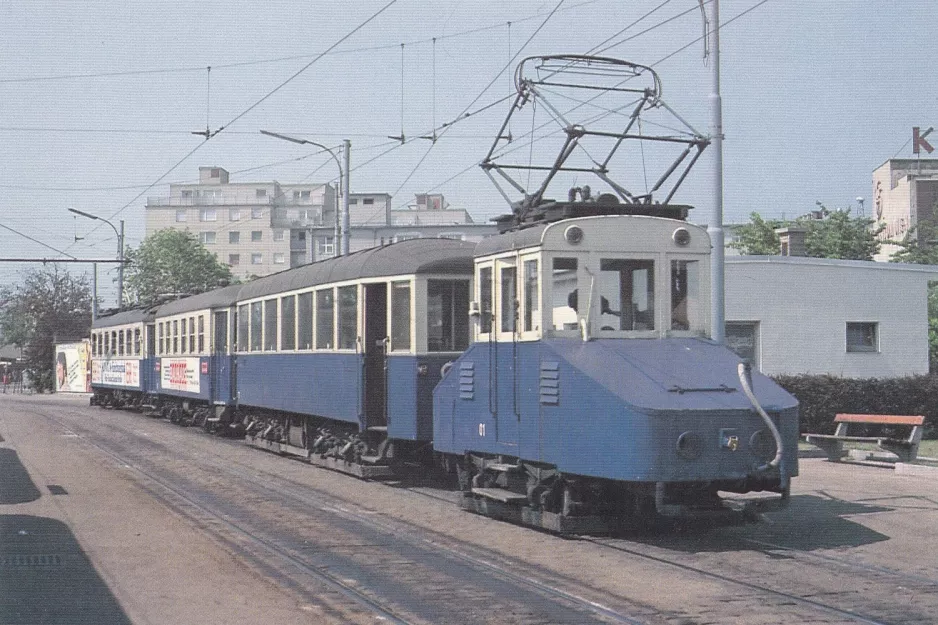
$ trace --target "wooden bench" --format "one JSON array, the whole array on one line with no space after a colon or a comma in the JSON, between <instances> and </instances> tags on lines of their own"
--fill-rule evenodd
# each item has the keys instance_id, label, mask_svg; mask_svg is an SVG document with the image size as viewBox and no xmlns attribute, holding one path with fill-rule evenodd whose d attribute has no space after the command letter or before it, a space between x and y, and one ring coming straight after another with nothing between
<instances>
[{"instance_id":1,"label":"wooden bench","mask_svg":"<svg viewBox=\"0 0 938 625\"><path fill-rule=\"evenodd\" d=\"M826 452L830 461L840 461L844 455L843 442L871 442L876 444L882 449L897 455L901 461L910 462L916 459L923 432L924 416L849 414L837 414L834 421L838 425L834 435L814 434L804 434L805 440L809 443L821 448ZM903 439L886 436L848 436L848 428L851 424L891 426L907 426L912 428L908 438Z\"/></svg>"}]
</instances>

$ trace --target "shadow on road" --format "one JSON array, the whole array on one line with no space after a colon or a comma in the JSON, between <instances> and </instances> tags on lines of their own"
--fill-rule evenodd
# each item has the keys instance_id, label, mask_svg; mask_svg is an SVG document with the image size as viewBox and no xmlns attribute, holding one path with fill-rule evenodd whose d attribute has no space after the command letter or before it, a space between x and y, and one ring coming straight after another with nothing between
<instances>
[{"instance_id":1,"label":"shadow on road","mask_svg":"<svg viewBox=\"0 0 938 625\"><path fill-rule=\"evenodd\" d=\"M129 619L96 571L67 526L58 520L28 515L0 515L0 625L10 625L24 623L67 625L91 624L130 625Z\"/></svg>"},{"instance_id":2,"label":"shadow on road","mask_svg":"<svg viewBox=\"0 0 938 625\"><path fill-rule=\"evenodd\" d=\"M15 450L6 448L0 448L0 504L16 504L34 501L40 499L41 493L32 481L28 473L22 464Z\"/></svg>"}]
</instances>

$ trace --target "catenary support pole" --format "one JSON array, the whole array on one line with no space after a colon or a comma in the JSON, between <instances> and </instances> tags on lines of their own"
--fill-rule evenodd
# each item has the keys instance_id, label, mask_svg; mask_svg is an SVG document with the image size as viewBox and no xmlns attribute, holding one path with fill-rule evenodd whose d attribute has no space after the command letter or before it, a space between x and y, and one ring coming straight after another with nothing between
<instances>
[{"instance_id":1,"label":"catenary support pole","mask_svg":"<svg viewBox=\"0 0 938 625\"><path fill-rule=\"evenodd\" d=\"M723 137L722 114L722 102L720 92L719 0L711 0L710 5L711 12L709 34L711 58L711 92L709 96L711 122L710 127L711 147L713 154L713 204L707 230L712 243L711 266L711 338L716 342L721 343L725 341L725 282L723 214L723 164L722 143Z\"/></svg>"},{"instance_id":2,"label":"catenary support pole","mask_svg":"<svg viewBox=\"0 0 938 625\"><path fill-rule=\"evenodd\" d=\"M344 153L344 176L342 180L343 209L342 212L342 255L349 255L350 233L349 198L349 190L350 186L349 182L350 174L350 140L346 139L343 141Z\"/></svg>"}]
</instances>

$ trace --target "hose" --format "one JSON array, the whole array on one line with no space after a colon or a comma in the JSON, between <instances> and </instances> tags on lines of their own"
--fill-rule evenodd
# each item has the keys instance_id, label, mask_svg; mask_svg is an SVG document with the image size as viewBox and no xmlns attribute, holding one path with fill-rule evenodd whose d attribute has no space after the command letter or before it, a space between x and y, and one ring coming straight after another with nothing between
<instances>
[{"instance_id":1,"label":"hose","mask_svg":"<svg viewBox=\"0 0 938 625\"><path fill-rule=\"evenodd\" d=\"M750 401L755 409L766 424L770 430L775 440L777 449L775 457L769 462L757 468L756 471L764 471L769 469L778 467L783 454L783 445L780 433L772 420L759 403L752 390L751 363L747 362L741 362L738 366L738 373L743 391Z\"/></svg>"}]
</instances>

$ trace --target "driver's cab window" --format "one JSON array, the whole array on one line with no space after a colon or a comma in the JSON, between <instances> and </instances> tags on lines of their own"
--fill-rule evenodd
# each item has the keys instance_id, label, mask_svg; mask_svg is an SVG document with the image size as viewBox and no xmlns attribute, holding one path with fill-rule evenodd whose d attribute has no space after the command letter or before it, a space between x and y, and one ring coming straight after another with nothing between
<instances>
[{"instance_id":1,"label":"driver's cab window","mask_svg":"<svg viewBox=\"0 0 938 625\"><path fill-rule=\"evenodd\" d=\"M620 259L600 259L600 273L598 283L599 309L599 331L655 331L655 291L654 260Z\"/></svg>"},{"instance_id":2,"label":"driver's cab window","mask_svg":"<svg viewBox=\"0 0 938 625\"><path fill-rule=\"evenodd\" d=\"M576 330L578 326L577 318L579 294L577 273L578 265L576 258L555 257L552 261L551 282L552 304L552 326L555 331L570 330Z\"/></svg>"}]
</instances>

